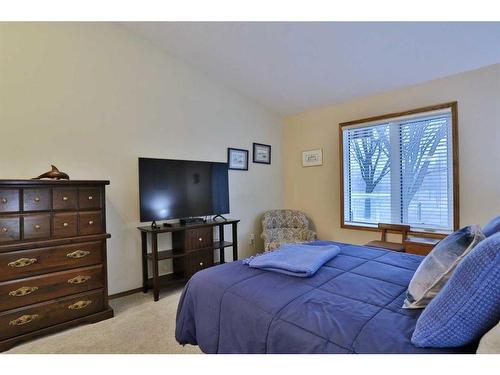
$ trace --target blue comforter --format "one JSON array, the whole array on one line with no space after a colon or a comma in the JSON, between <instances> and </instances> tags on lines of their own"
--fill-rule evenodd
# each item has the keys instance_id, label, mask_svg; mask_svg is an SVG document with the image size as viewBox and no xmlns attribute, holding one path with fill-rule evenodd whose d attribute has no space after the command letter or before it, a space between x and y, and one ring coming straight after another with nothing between
<instances>
[{"instance_id":1,"label":"blue comforter","mask_svg":"<svg viewBox=\"0 0 500 375\"><path fill-rule=\"evenodd\" d=\"M370 247L328 242L340 246L340 253L322 267L311 278L300 278L251 268L238 261L206 269L195 274L186 286L179 303L177 317L176 338L179 343L198 345L204 353L446 353L475 352L476 345L461 348L435 349L416 348L410 341L421 310L406 310L401 308L409 280L424 257L408 254L398 253Z\"/></svg>"},{"instance_id":2,"label":"blue comforter","mask_svg":"<svg viewBox=\"0 0 500 375\"><path fill-rule=\"evenodd\" d=\"M338 254L340 250L338 246L330 245L313 246L305 244L287 244L274 251L243 260L243 263L253 268L276 272L298 277L311 277L322 266L328 261Z\"/></svg>"}]
</instances>

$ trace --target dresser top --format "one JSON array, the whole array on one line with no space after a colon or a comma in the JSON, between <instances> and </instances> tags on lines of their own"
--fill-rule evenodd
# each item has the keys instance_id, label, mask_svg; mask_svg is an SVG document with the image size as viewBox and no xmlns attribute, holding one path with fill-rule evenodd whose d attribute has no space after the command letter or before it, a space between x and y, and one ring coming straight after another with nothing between
<instances>
[{"instance_id":1,"label":"dresser top","mask_svg":"<svg viewBox=\"0 0 500 375\"><path fill-rule=\"evenodd\" d=\"M18 179L14 180L8 179L0 179L0 186L21 185L39 185L37 186L44 185L109 185L111 181L107 180L52 180L46 179L42 180L32 179Z\"/></svg>"}]
</instances>

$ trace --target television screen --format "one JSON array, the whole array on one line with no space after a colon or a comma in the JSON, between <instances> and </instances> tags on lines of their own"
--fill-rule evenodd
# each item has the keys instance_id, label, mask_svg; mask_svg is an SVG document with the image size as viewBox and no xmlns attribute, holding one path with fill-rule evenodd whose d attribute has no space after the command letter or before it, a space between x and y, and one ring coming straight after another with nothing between
<instances>
[{"instance_id":1,"label":"television screen","mask_svg":"<svg viewBox=\"0 0 500 375\"><path fill-rule=\"evenodd\" d=\"M141 222L213 215L229 213L228 164L224 163L199 161L190 161L166 159L139 158L140 218Z\"/></svg>"}]
</instances>

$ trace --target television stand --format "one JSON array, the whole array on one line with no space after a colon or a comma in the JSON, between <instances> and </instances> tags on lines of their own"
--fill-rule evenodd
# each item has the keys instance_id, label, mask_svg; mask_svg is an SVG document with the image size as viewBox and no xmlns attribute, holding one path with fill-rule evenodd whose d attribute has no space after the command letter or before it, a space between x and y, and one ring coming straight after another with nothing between
<instances>
[{"instance_id":1,"label":"television stand","mask_svg":"<svg viewBox=\"0 0 500 375\"><path fill-rule=\"evenodd\" d=\"M159 227L145 226L138 228L141 233L142 253L143 288L145 294L151 285L154 292L154 300L158 302L160 281L170 284L174 282L185 281L197 272L201 270L215 265L214 260L214 251L219 251L220 263L225 263L225 251L226 247L232 247L233 262L238 259L237 225L240 220L226 219L226 221L217 221L209 220L204 222L186 225L179 223ZM172 233L172 248L167 250L158 250L158 235L164 233ZM159 277L159 260L172 259L173 273ZM232 242L224 241L224 229L226 225L231 225L232 231ZM213 236L214 227L219 229L219 241L214 241ZM153 278L149 280L148 271L148 264L151 260ZM151 253L148 253L148 234L151 245Z\"/></svg>"},{"instance_id":2,"label":"television stand","mask_svg":"<svg viewBox=\"0 0 500 375\"><path fill-rule=\"evenodd\" d=\"M215 215L212 219L212 221L216 221L217 218L221 218L223 221L227 221L227 220L223 215L219 214Z\"/></svg>"}]
</instances>

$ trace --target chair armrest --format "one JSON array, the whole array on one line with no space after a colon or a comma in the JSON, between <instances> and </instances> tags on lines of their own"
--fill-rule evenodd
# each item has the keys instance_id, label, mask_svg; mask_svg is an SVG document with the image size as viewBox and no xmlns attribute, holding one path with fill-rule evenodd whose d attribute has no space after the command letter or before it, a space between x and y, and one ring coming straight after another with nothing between
<instances>
[{"instance_id":1,"label":"chair armrest","mask_svg":"<svg viewBox=\"0 0 500 375\"><path fill-rule=\"evenodd\" d=\"M306 236L305 240L308 241L312 241L317 239L317 235L314 231L310 230L308 230L306 234Z\"/></svg>"}]
</instances>

